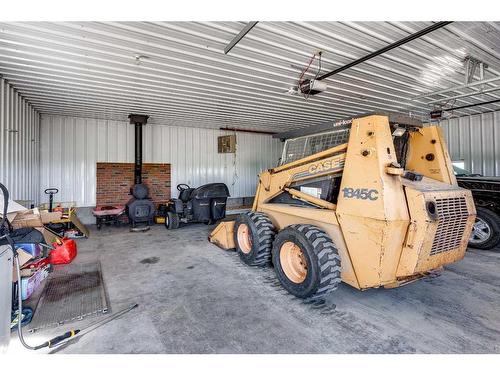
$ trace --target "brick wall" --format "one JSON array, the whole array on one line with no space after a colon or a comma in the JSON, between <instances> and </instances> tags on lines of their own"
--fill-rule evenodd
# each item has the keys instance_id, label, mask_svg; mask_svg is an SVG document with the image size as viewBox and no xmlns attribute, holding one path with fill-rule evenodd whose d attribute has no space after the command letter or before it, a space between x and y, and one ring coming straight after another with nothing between
<instances>
[{"instance_id":1,"label":"brick wall","mask_svg":"<svg viewBox=\"0 0 500 375\"><path fill-rule=\"evenodd\" d=\"M134 163L97 163L96 174L97 179L96 188L96 205L111 205L126 204L131 197L130 190L134 183ZM147 163L142 165L142 182L149 187L149 194L155 204L163 203L170 198L170 189L171 183L170 164L151 164Z\"/></svg>"}]
</instances>

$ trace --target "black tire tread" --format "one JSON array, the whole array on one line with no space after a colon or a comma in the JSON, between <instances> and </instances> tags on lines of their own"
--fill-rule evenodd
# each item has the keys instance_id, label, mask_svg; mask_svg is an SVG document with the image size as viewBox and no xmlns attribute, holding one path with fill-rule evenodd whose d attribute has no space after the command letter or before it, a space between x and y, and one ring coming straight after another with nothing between
<instances>
[{"instance_id":1,"label":"black tire tread","mask_svg":"<svg viewBox=\"0 0 500 375\"><path fill-rule=\"evenodd\" d=\"M167 229L178 229L179 227L179 217L177 213L172 212L168 211L170 212L167 212L167 217L168 215L167 221L169 225L166 225Z\"/></svg>"},{"instance_id":2,"label":"black tire tread","mask_svg":"<svg viewBox=\"0 0 500 375\"><path fill-rule=\"evenodd\" d=\"M257 266L261 267L269 265L271 261L271 254L273 239L274 241L275 230L274 225L265 213L251 211L241 215L246 215L250 221L254 224L256 231L257 242L253 241L254 246L252 251L254 251L255 255L251 261L245 259L245 263L252 266Z\"/></svg>"},{"instance_id":3,"label":"black tire tread","mask_svg":"<svg viewBox=\"0 0 500 375\"><path fill-rule=\"evenodd\" d=\"M484 219L483 220L487 221L490 226L493 233L490 239L485 242L481 244L469 244L469 247L479 249L489 250L494 248L500 244L500 216L496 213L488 208L482 207L476 207L477 215Z\"/></svg>"},{"instance_id":4,"label":"black tire tread","mask_svg":"<svg viewBox=\"0 0 500 375\"><path fill-rule=\"evenodd\" d=\"M288 227L294 229L303 234L305 238L309 241L318 260L320 272L320 281L318 287L314 293L307 298L310 300L319 300L324 299L327 295L336 290L341 280L341 261L338 252L329 236L321 229L313 225L305 224L295 224Z\"/></svg>"}]
</instances>

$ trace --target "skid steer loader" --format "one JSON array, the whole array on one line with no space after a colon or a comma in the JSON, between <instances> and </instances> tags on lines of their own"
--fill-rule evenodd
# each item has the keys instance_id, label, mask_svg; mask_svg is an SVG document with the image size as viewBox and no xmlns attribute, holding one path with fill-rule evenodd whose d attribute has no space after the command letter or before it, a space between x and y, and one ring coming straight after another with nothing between
<instances>
[{"instance_id":1,"label":"skid steer loader","mask_svg":"<svg viewBox=\"0 0 500 375\"><path fill-rule=\"evenodd\" d=\"M388 115L373 114L351 120L344 143L325 148L321 140L329 137L311 139L308 145L292 140L287 141L283 156L286 163L261 173L252 210L237 217L235 221L222 222L210 235L210 241L225 249L236 249L242 261L249 265L263 266L273 263L277 277L284 288L299 298L322 299L342 281L360 290L381 287L396 287L429 275L431 271L463 258L475 219L475 208L470 191L458 187L444 140L439 127L416 124L414 120L393 122ZM311 154L304 157L301 152L308 147ZM301 147L286 147L295 144Z\"/></svg>"}]
</instances>

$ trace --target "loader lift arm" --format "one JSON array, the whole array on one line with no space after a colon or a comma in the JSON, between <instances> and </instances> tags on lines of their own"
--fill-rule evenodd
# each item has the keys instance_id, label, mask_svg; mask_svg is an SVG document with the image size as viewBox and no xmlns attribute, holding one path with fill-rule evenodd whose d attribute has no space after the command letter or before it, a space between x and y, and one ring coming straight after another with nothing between
<instances>
[{"instance_id":1,"label":"loader lift arm","mask_svg":"<svg viewBox=\"0 0 500 375\"><path fill-rule=\"evenodd\" d=\"M342 144L337 146L296 161L262 172L259 177L259 183L252 209L256 210L259 205L267 202L284 192L288 192L293 197L322 208L335 209L335 204L290 187L293 184L329 175L337 175L342 173L344 166L346 156L347 144Z\"/></svg>"}]
</instances>

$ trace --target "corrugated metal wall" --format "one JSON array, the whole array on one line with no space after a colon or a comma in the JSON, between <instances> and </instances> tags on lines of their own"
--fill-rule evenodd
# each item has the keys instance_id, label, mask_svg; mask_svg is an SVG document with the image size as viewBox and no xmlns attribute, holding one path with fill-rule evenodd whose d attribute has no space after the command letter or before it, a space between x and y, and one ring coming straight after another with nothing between
<instances>
[{"instance_id":1,"label":"corrugated metal wall","mask_svg":"<svg viewBox=\"0 0 500 375\"><path fill-rule=\"evenodd\" d=\"M12 86L3 79L0 79L0 181L9 189L12 199L19 200L32 200L37 204L38 190L39 133L39 126L40 116L29 103L16 92Z\"/></svg>"},{"instance_id":2,"label":"corrugated metal wall","mask_svg":"<svg viewBox=\"0 0 500 375\"><path fill-rule=\"evenodd\" d=\"M500 111L477 115L467 116L441 121L443 132L447 140L448 146L452 160L455 161L464 160L466 170L488 176L500 176Z\"/></svg>"},{"instance_id":3,"label":"corrugated metal wall","mask_svg":"<svg viewBox=\"0 0 500 375\"><path fill-rule=\"evenodd\" d=\"M230 189L232 197L254 196L257 180L257 174L262 170L276 165L281 154L282 142L266 135L237 132L237 154L217 154L217 137L230 132L211 129L166 126L165 125L145 125L143 137L143 163L172 163L172 193L176 196L175 186L179 183L186 183L192 186L197 186L211 182L225 182ZM127 122L63 116L41 115L41 151L40 198L42 202L48 200L42 191L49 187L56 187L60 189L57 200L62 201L76 201L79 206L95 206L96 172L96 162L134 162L134 127Z\"/></svg>"}]
</instances>

